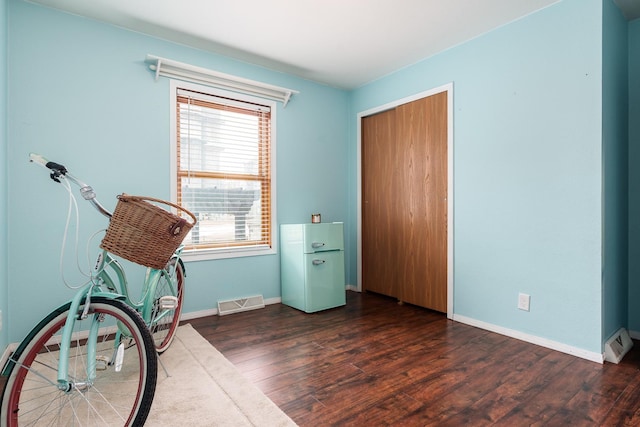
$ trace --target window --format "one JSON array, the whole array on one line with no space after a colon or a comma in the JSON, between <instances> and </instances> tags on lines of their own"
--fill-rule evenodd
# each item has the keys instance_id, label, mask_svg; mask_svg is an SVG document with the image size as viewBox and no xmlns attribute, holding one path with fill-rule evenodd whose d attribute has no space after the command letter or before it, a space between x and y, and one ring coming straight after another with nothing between
<instances>
[{"instance_id":1,"label":"window","mask_svg":"<svg viewBox=\"0 0 640 427\"><path fill-rule=\"evenodd\" d=\"M199 254L209 258L273 253L273 216L272 123L274 106L267 101L204 87L174 83L171 91L175 99L174 123L175 127L174 166L175 198L179 204L195 214L199 220L185 240L186 256Z\"/></svg>"}]
</instances>

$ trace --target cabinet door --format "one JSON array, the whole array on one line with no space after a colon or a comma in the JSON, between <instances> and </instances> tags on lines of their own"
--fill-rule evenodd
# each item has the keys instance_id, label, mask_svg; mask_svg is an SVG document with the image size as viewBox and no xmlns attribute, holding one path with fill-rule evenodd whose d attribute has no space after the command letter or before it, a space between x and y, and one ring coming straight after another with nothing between
<instances>
[{"instance_id":1,"label":"cabinet door","mask_svg":"<svg viewBox=\"0 0 640 427\"><path fill-rule=\"evenodd\" d=\"M344 251L330 251L310 254L305 254L306 286L306 311L313 312L342 305L346 303L344 261Z\"/></svg>"}]
</instances>

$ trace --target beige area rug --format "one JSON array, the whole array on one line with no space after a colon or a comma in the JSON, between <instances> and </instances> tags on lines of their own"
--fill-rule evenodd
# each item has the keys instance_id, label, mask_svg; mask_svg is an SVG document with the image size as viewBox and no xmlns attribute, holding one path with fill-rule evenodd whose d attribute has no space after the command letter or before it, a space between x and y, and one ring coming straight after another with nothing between
<instances>
[{"instance_id":1,"label":"beige area rug","mask_svg":"<svg viewBox=\"0 0 640 427\"><path fill-rule=\"evenodd\" d=\"M184 325L179 328L171 346L160 358L170 376L168 377L163 368L159 365L157 389L151 411L146 425L151 427L160 426L266 426L270 427L297 425L257 388L238 371L233 364L229 361L207 341L190 325Z\"/></svg>"}]
</instances>

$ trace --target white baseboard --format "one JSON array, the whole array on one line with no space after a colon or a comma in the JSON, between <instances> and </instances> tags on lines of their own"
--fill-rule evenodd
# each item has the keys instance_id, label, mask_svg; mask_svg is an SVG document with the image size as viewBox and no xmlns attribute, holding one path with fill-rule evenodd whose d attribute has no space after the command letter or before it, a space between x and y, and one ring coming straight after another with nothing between
<instances>
[{"instance_id":1,"label":"white baseboard","mask_svg":"<svg viewBox=\"0 0 640 427\"><path fill-rule=\"evenodd\" d=\"M181 321L185 321L199 318L213 316L217 315L218 311L216 307L211 309L203 310L192 312L186 313L182 313L180 319Z\"/></svg>"},{"instance_id":2,"label":"white baseboard","mask_svg":"<svg viewBox=\"0 0 640 427\"><path fill-rule=\"evenodd\" d=\"M518 331L506 328L463 316L454 314L453 320L466 324L513 338L564 353L601 364L604 363L604 354L589 351L551 340L535 336Z\"/></svg>"},{"instance_id":3,"label":"white baseboard","mask_svg":"<svg viewBox=\"0 0 640 427\"><path fill-rule=\"evenodd\" d=\"M4 351L0 360L0 371L2 371L10 356L15 350L18 347L19 343L10 343Z\"/></svg>"},{"instance_id":4,"label":"white baseboard","mask_svg":"<svg viewBox=\"0 0 640 427\"><path fill-rule=\"evenodd\" d=\"M281 303L281 297L275 297L273 298L265 299L264 303L266 304L264 305L269 305Z\"/></svg>"},{"instance_id":5,"label":"white baseboard","mask_svg":"<svg viewBox=\"0 0 640 427\"><path fill-rule=\"evenodd\" d=\"M638 331L633 331L629 330L628 332L631 338L636 340L640 340L640 332Z\"/></svg>"}]
</instances>

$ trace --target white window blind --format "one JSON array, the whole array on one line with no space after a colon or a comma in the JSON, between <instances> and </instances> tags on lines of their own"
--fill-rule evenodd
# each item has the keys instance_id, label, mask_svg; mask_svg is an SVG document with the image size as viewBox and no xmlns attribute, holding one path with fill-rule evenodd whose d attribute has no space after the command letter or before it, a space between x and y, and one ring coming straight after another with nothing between
<instances>
[{"instance_id":1,"label":"white window blind","mask_svg":"<svg viewBox=\"0 0 640 427\"><path fill-rule=\"evenodd\" d=\"M256 247L270 247L272 243L271 214L271 107L206 94L178 88L176 105L177 171L177 189L178 203L197 215L198 222L184 242L188 249L202 249Z\"/></svg>"}]
</instances>

